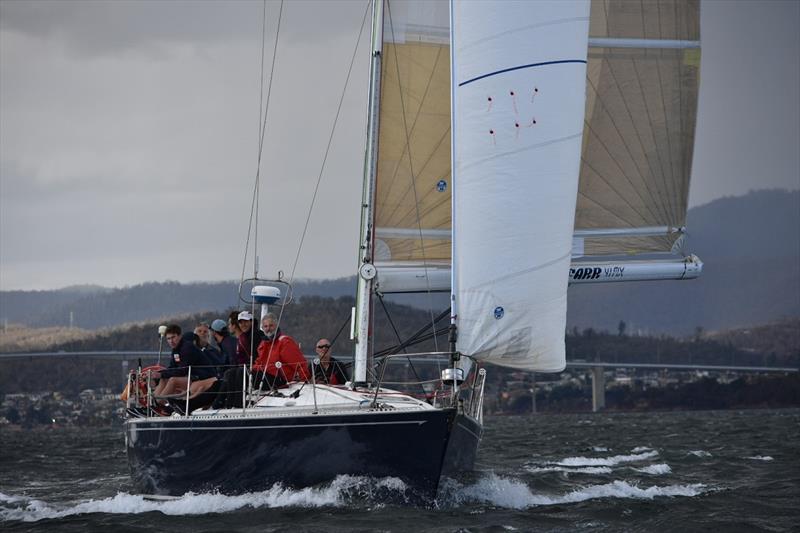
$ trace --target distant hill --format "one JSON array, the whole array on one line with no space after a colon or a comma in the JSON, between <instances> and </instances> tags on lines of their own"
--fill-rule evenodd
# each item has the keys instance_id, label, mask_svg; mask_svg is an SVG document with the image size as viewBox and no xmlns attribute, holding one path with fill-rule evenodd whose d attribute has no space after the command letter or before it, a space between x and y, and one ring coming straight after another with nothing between
<instances>
[{"instance_id":1,"label":"distant hill","mask_svg":"<svg viewBox=\"0 0 800 533\"><path fill-rule=\"evenodd\" d=\"M625 321L630 333L665 333L689 336L699 327L709 331L763 324L784 318L800 316L800 191L764 190L737 197L722 198L690 210L688 214L688 248L705 262L704 272L700 279L681 282L648 282L572 287L569 292L568 327L615 331L620 320ZM152 283L113 289L90 286L71 287L55 291L0 291L0 321L35 327L70 326L70 313L75 327L94 329L188 313L219 312L238 305L237 282L224 282L183 284L175 282ZM355 295L355 277L332 280L301 281L295 284L295 297L315 296L336 298ZM427 308L427 296L392 298L395 302ZM437 295L434 299L435 312L447 305L447 297Z\"/></svg>"},{"instance_id":2,"label":"distant hill","mask_svg":"<svg viewBox=\"0 0 800 533\"><path fill-rule=\"evenodd\" d=\"M154 282L128 287L112 289L99 288L78 290L71 288L49 291L5 291L0 294L0 320L33 327L64 326L71 325L85 329L94 329L114 326L126 323L158 319L175 315L217 311L244 306L238 300L238 281L182 284L173 282ZM299 298L310 295L329 297L349 296L355 294L355 278L343 278L332 280L301 280L294 284L294 297Z\"/></svg>"},{"instance_id":3,"label":"distant hill","mask_svg":"<svg viewBox=\"0 0 800 533\"><path fill-rule=\"evenodd\" d=\"M14 325L0 331L0 353L10 353L40 351L64 352L98 351L156 351L159 347L157 329L160 324L176 323L185 331L189 331L200 322L210 323L213 319L225 316L221 313L205 311L197 313L166 316L160 321L150 320L91 331L82 329L59 327L27 328ZM286 313L281 318L281 330L295 338L307 354L312 354L314 345L319 338L325 337L334 342L333 351L334 355L353 354L353 344L349 337L349 321L354 300L352 296L332 297L304 296L288 307ZM374 344L376 351L397 344L397 334L404 340L431 321L429 314L419 309L387 302L387 308L391 316L391 322L382 308L376 309L376 322ZM436 347L428 340L417 347L431 352Z\"/></svg>"}]
</instances>

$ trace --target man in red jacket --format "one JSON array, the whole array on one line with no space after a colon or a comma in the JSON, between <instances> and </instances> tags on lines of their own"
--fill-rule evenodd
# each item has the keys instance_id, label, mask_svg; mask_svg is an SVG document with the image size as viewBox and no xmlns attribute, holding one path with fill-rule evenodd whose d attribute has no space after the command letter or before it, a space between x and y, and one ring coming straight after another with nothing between
<instances>
[{"instance_id":1,"label":"man in red jacket","mask_svg":"<svg viewBox=\"0 0 800 533\"><path fill-rule=\"evenodd\" d=\"M278 386L293 381L308 381L310 377L306 361L296 341L288 335L283 335L277 326L277 320L274 314L269 313L261 320L265 338L258 346L258 357L253 366L253 370L265 373L264 377L270 387ZM275 365L280 361L280 368Z\"/></svg>"}]
</instances>

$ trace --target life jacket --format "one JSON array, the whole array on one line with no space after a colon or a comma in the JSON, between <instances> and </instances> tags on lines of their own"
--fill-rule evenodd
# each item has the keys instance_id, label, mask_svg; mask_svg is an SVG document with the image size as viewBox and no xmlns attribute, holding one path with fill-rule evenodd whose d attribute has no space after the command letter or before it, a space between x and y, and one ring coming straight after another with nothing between
<instances>
[{"instance_id":1,"label":"life jacket","mask_svg":"<svg viewBox=\"0 0 800 533\"><path fill-rule=\"evenodd\" d=\"M131 380L129 380L120 396L121 401L127 402L130 394L136 394L138 390L138 404L142 407L147 407L148 393L148 377L152 372L161 371L166 367L158 364L142 368L135 379L133 392L130 390ZM131 371L132 376L137 373L136 369Z\"/></svg>"}]
</instances>

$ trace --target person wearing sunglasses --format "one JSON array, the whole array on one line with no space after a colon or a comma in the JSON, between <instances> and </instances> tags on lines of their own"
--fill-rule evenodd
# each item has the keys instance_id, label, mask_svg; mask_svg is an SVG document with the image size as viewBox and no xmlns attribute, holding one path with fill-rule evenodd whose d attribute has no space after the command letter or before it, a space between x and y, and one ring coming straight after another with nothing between
<instances>
[{"instance_id":1,"label":"person wearing sunglasses","mask_svg":"<svg viewBox=\"0 0 800 533\"><path fill-rule=\"evenodd\" d=\"M316 342L315 351L320 361L319 365L314 365L312 362L310 370L313 369L315 382L333 385L344 385L348 380L342 364L330 355L331 342L327 339L323 338Z\"/></svg>"}]
</instances>

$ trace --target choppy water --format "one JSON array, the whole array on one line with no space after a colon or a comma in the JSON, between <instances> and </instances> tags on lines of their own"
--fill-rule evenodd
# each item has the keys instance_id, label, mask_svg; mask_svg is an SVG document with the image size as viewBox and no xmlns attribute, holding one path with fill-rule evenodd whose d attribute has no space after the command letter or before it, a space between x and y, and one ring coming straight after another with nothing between
<instances>
[{"instance_id":1,"label":"choppy water","mask_svg":"<svg viewBox=\"0 0 800 533\"><path fill-rule=\"evenodd\" d=\"M467 479L445 482L435 506L425 509L405 504L406 487L397 479L368 479L343 476L326 485L294 491L276 486L267 491L236 496L191 493L172 501L151 501L131 493L122 433L114 430L77 429L27 432L0 430L0 529L7 531L148 531L152 530L249 531L325 530L330 531L429 531L572 531L739 530L788 531L800 529L800 410L540 415L529 417L496 417L487 420L476 473Z\"/></svg>"}]
</instances>

